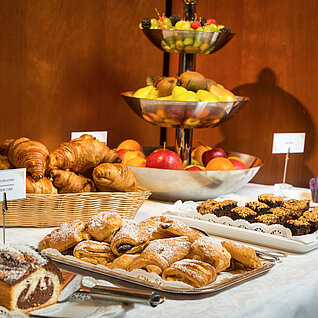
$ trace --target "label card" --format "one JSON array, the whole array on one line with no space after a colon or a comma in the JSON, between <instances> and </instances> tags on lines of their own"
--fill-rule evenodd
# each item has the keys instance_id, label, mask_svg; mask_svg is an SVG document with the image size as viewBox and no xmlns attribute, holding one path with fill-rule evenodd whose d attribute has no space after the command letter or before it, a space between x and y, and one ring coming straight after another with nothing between
<instances>
[{"instance_id":1,"label":"label card","mask_svg":"<svg viewBox=\"0 0 318 318\"><path fill-rule=\"evenodd\" d=\"M0 170L0 202L2 202L4 196L3 194L5 191L7 200L14 200L26 198L26 169L24 168L19 168L21 169L16 169Z\"/></svg>"},{"instance_id":2,"label":"label card","mask_svg":"<svg viewBox=\"0 0 318 318\"><path fill-rule=\"evenodd\" d=\"M91 135L101 142L104 142L107 146L107 131L93 131L91 132L72 132L71 134L71 138L72 140L78 138L84 134L88 134Z\"/></svg>"},{"instance_id":3,"label":"label card","mask_svg":"<svg viewBox=\"0 0 318 318\"><path fill-rule=\"evenodd\" d=\"M272 152L273 154L284 153L288 153L288 148L290 153L303 153L304 151L305 137L305 133L274 133L273 140L273 145Z\"/></svg>"}]
</instances>

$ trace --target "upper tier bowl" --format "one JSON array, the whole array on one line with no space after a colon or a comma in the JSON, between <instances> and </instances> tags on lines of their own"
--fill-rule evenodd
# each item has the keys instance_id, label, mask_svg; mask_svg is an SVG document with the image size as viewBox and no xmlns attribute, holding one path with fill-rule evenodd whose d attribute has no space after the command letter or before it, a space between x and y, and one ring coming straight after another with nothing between
<instances>
[{"instance_id":1,"label":"upper tier bowl","mask_svg":"<svg viewBox=\"0 0 318 318\"><path fill-rule=\"evenodd\" d=\"M263 164L262 160L255 156L236 152L228 152L226 155L239 157L246 165L247 169L220 171L203 171L173 170L142 167L129 166L135 174L139 186L149 189L151 192L151 198L166 201L189 200L198 201L215 198L222 195L236 192L251 180L257 173ZM149 153L156 148L144 148L145 154Z\"/></svg>"},{"instance_id":2,"label":"upper tier bowl","mask_svg":"<svg viewBox=\"0 0 318 318\"><path fill-rule=\"evenodd\" d=\"M121 93L126 102L135 112L135 113L148 122L160 127L179 128L186 128L190 129L195 128L210 128L218 126L231 118L238 112L249 99L250 98L237 96L237 101L233 102L191 102L149 99L144 99L133 97L134 92L130 91L130 92Z\"/></svg>"},{"instance_id":3,"label":"upper tier bowl","mask_svg":"<svg viewBox=\"0 0 318 318\"><path fill-rule=\"evenodd\" d=\"M235 34L236 33L226 32L198 31L192 30L172 30L150 29L143 29L142 31L153 44L160 49L166 52L173 53L203 54L210 54L216 52L232 39Z\"/></svg>"}]
</instances>

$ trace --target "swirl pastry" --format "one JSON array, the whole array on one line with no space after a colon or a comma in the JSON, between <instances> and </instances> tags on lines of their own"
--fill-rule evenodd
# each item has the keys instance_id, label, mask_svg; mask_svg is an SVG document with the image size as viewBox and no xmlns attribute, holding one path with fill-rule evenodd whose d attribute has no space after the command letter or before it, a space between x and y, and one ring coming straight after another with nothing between
<instances>
[{"instance_id":1,"label":"swirl pastry","mask_svg":"<svg viewBox=\"0 0 318 318\"><path fill-rule=\"evenodd\" d=\"M94 264L100 264L105 265L112 262L115 258L116 257L112 252L110 248L110 244L103 242L98 242L90 240L86 240L88 241L83 241L77 244L74 249L73 252L74 257L75 257L83 261L88 262Z\"/></svg>"},{"instance_id":2,"label":"swirl pastry","mask_svg":"<svg viewBox=\"0 0 318 318\"><path fill-rule=\"evenodd\" d=\"M179 281L187 284L193 286L191 287L198 288L203 287L216 280L217 276L217 272L213 266L207 263L197 260L185 259L180 260L174 263L163 271L162 276L163 279L169 281Z\"/></svg>"},{"instance_id":3,"label":"swirl pastry","mask_svg":"<svg viewBox=\"0 0 318 318\"><path fill-rule=\"evenodd\" d=\"M126 253L133 254L141 252L144 248L149 242L150 234L145 227L140 226L135 222L131 220L123 220L122 226L120 230L116 232L111 242L111 248L114 254L119 255Z\"/></svg>"},{"instance_id":4,"label":"swirl pastry","mask_svg":"<svg viewBox=\"0 0 318 318\"><path fill-rule=\"evenodd\" d=\"M143 269L149 272L153 272L160 275L164 269L165 269L175 262L185 257L189 252L191 244L187 236L182 236L178 237L164 239L152 240L142 253L135 260L127 269L129 271L136 269Z\"/></svg>"},{"instance_id":5,"label":"swirl pastry","mask_svg":"<svg viewBox=\"0 0 318 318\"><path fill-rule=\"evenodd\" d=\"M112 263L107 264L107 267L110 269L114 269L118 268L126 270L127 268L140 254L123 254L115 259Z\"/></svg>"},{"instance_id":6,"label":"swirl pastry","mask_svg":"<svg viewBox=\"0 0 318 318\"><path fill-rule=\"evenodd\" d=\"M251 269L259 268L261 266L261 262L259 258L258 258L254 249L232 241L222 241L221 243L231 255L232 258L236 261Z\"/></svg>"},{"instance_id":7,"label":"swirl pastry","mask_svg":"<svg viewBox=\"0 0 318 318\"><path fill-rule=\"evenodd\" d=\"M79 220L74 220L69 223L63 223L59 228L54 230L43 238L39 244L39 249L51 248L56 249L61 252L62 252L74 246L81 241L90 239L90 235L86 232L86 228L83 222Z\"/></svg>"},{"instance_id":8,"label":"swirl pastry","mask_svg":"<svg viewBox=\"0 0 318 318\"><path fill-rule=\"evenodd\" d=\"M192 243L199 238L203 236L204 235L200 232L196 230L189 227L181 221L170 218L165 222L160 224L160 227L158 227L158 232L167 236L173 237L176 236L186 236L188 237L190 242Z\"/></svg>"},{"instance_id":9,"label":"swirl pastry","mask_svg":"<svg viewBox=\"0 0 318 318\"><path fill-rule=\"evenodd\" d=\"M218 272L222 271L230 266L231 256L229 252L220 244L212 239L208 237L203 236L197 240L191 245L191 249L187 258L199 260L210 264L215 267L217 273Z\"/></svg>"},{"instance_id":10,"label":"swirl pastry","mask_svg":"<svg viewBox=\"0 0 318 318\"><path fill-rule=\"evenodd\" d=\"M100 241L105 241L110 243L115 233L121 228L122 224L122 220L119 214L115 212L101 212L90 219L87 223L87 231L95 240Z\"/></svg>"}]
</instances>

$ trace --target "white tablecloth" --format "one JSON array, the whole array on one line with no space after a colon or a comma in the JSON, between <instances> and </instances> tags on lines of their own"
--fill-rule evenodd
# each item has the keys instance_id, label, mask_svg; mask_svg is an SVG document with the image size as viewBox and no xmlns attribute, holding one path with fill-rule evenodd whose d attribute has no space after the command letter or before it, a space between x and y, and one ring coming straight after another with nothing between
<instances>
[{"instance_id":1,"label":"white tablecloth","mask_svg":"<svg viewBox=\"0 0 318 318\"><path fill-rule=\"evenodd\" d=\"M213 296L192 300L176 300L168 299L162 304L155 308L143 306L136 306L134 310L127 313L126 318L158 317L163 318L169 318L178 316L191 318L195 317L232 318L248 318L267 317L276 318L292 317L307 318L318 317L318 249L304 254L295 254L289 253L288 257L274 267L264 275L231 288ZM37 229L11 228L6 231L7 242L19 242L36 244L46 234L53 229ZM149 200L142 205L136 216L137 221L141 220L150 216L163 213L171 203ZM253 184L248 184L235 194L247 196L251 199L257 199L257 195L264 193L273 193L273 187Z\"/></svg>"}]
</instances>

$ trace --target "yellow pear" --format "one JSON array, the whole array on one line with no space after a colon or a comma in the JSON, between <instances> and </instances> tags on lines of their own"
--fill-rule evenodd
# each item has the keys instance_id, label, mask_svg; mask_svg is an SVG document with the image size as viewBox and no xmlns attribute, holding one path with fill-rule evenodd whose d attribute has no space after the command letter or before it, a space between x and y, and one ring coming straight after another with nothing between
<instances>
[{"instance_id":1,"label":"yellow pear","mask_svg":"<svg viewBox=\"0 0 318 318\"><path fill-rule=\"evenodd\" d=\"M140 98L154 99L157 98L158 94L157 90L156 89L153 85L149 85L147 86L139 89L134 93L133 97Z\"/></svg>"},{"instance_id":2,"label":"yellow pear","mask_svg":"<svg viewBox=\"0 0 318 318\"><path fill-rule=\"evenodd\" d=\"M209 92L215 95L223 102L228 102L237 101L237 100L234 94L230 91L217 85L213 85L209 87Z\"/></svg>"},{"instance_id":3,"label":"yellow pear","mask_svg":"<svg viewBox=\"0 0 318 318\"><path fill-rule=\"evenodd\" d=\"M210 93L209 91L203 90L198 90L196 93L201 101L220 101L219 97L218 97L214 94Z\"/></svg>"},{"instance_id":4,"label":"yellow pear","mask_svg":"<svg viewBox=\"0 0 318 318\"><path fill-rule=\"evenodd\" d=\"M191 101L196 102L200 101L199 97L193 91L189 91L186 89L180 86L175 86L172 92L172 99L176 101Z\"/></svg>"}]
</instances>

